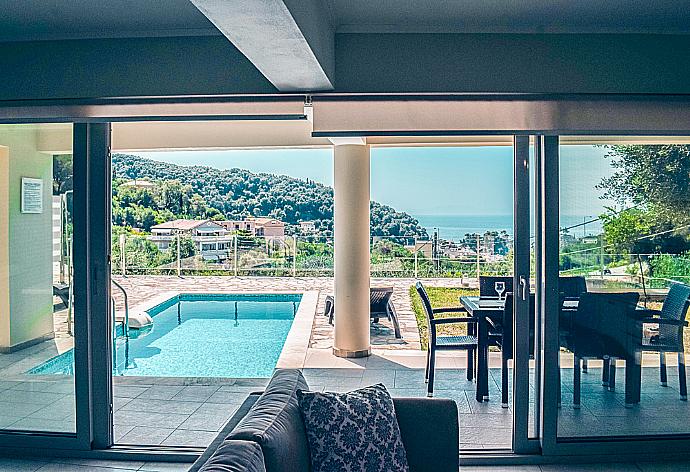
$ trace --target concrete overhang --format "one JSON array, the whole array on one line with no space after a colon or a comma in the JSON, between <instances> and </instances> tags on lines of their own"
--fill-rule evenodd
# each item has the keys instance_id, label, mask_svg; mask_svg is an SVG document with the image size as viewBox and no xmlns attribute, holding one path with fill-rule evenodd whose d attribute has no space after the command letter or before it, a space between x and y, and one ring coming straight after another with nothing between
<instances>
[{"instance_id":1,"label":"concrete overhang","mask_svg":"<svg viewBox=\"0 0 690 472\"><path fill-rule=\"evenodd\" d=\"M190 0L257 68L278 90L286 92L293 91L327 91L334 89L335 61L335 34L321 1L317 0Z\"/></svg>"}]
</instances>

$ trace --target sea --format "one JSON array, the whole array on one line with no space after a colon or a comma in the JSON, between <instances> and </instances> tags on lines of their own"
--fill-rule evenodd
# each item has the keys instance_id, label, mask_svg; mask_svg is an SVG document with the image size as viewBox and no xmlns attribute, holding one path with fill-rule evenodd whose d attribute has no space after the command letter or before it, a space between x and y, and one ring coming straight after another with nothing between
<instances>
[{"instance_id":1,"label":"sea","mask_svg":"<svg viewBox=\"0 0 690 472\"><path fill-rule=\"evenodd\" d=\"M513 214L506 215L414 215L430 236L437 230L441 239L452 241L462 240L466 234L483 234L489 231L506 231L509 235L513 236ZM561 215L560 222L561 228L569 228L569 233L577 237L600 234L602 230L602 221L593 221L594 217L581 215Z\"/></svg>"}]
</instances>

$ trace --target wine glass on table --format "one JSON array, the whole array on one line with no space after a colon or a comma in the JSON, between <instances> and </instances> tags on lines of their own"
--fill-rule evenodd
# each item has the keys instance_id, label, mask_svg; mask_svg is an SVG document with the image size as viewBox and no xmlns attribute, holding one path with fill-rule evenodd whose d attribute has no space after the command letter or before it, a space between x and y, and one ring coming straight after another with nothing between
<instances>
[{"instance_id":1,"label":"wine glass on table","mask_svg":"<svg viewBox=\"0 0 690 472\"><path fill-rule=\"evenodd\" d=\"M503 281L497 281L494 286L496 293L497 291L499 301L503 301L503 292L504 294L506 288L505 286L505 282Z\"/></svg>"}]
</instances>

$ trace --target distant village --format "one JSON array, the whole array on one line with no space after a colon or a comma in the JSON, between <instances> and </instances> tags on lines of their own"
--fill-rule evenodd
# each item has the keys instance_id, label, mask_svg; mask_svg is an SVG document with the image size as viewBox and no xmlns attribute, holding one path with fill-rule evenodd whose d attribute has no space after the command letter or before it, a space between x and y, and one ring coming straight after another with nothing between
<instances>
[{"instance_id":1,"label":"distant village","mask_svg":"<svg viewBox=\"0 0 690 472\"><path fill-rule=\"evenodd\" d=\"M435 259L446 258L454 260L475 260L479 258L486 262L498 262L504 260L506 256L512 247L512 241L506 232L487 232L483 235L473 234L466 234L461 241L452 241L439 238L437 233L433 234L431 239L422 241L417 240L414 244L405 247L412 252L416 252L429 259Z\"/></svg>"},{"instance_id":2,"label":"distant village","mask_svg":"<svg viewBox=\"0 0 690 472\"><path fill-rule=\"evenodd\" d=\"M277 218L265 217L252 217L248 216L240 219L220 221L208 219L176 219L152 226L147 239L156 245L159 250L164 251L176 244L178 238L188 238L193 242L198 253L203 259L213 261L222 261L226 259L235 242L235 235L264 238L268 243L272 241L281 242L285 240L285 223ZM122 183L121 186L142 189L150 189L157 187L155 183L145 179L136 179ZM316 232L315 221L300 221L300 233L308 235Z\"/></svg>"},{"instance_id":3,"label":"distant village","mask_svg":"<svg viewBox=\"0 0 690 472\"><path fill-rule=\"evenodd\" d=\"M268 242L284 242L286 234L285 230L286 224L277 218L256 216L248 216L240 219L220 221L208 219L176 219L152 226L148 238L161 251L167 250L176 243L178 238L187 238L193 240L198 254L205 260L222 261L226 259L236 240L236 235L261 238ZM417 240L404 246L411 252L419 254L428 259L447 258L457 260L471 260L479 257L486 262L495 262L503 260L511 248L512 243L506 232L488 232L483 235L466 235L462 241L452 241L440 239L436 233L429 240ZM299 235L312 235L318 232L314 221L299 221ZM122 186L145 188L156 186L153 182L139 179L123 183ZM383 238L374 236L373 243Z\"/></svg>"},{"instance_id":4,"label":"distant village","mask_svg":"<svg viewBox=\"0 0 690 472\"><path fill-rule=\"evenodd\" d=\"M235 235L240 235L263 238L266 242L283 242L285 238L285 223L275 218L263 217L246 217L238 220L216 221L208 220L176 219L151 227L151 235L147 238L161 250L166 250L175 243L178 237L185 237L190 239L195 243L198 252L204 259L217 261L225 259L235 240ZM302 234L308 234L315 231L314 221L299 222Z\"/></svg>"}]
</instances>

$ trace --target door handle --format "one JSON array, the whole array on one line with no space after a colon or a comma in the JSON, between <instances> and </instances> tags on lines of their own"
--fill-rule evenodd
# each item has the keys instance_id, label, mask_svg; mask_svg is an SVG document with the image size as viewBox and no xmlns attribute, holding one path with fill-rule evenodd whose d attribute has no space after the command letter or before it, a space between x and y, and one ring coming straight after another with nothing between
<instances>
[{"instance_id":1,"label":"door handle","mask_svg":"<svg viewBox=\"0 0 690 472\"><path fill-rule=\"evenodd\" d=\"M525 301L527 300L527 288L528 284L526 279L524 276L520 276L519 281L521 296L522 300Z\"/></svg>"}]
</instances>

